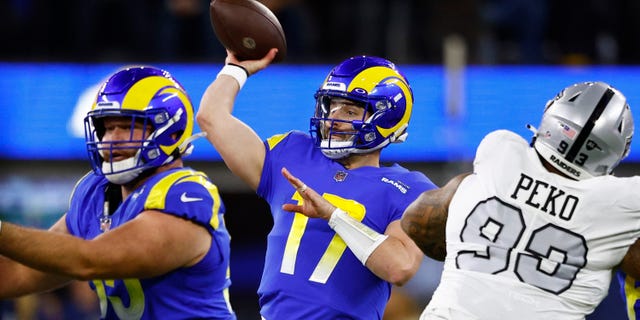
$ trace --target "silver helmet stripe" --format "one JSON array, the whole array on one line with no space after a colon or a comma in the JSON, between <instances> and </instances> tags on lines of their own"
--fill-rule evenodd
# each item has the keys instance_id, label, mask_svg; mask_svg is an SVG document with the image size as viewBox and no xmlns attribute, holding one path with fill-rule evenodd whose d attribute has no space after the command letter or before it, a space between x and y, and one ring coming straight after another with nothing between
<instances>
[{"instance_id":1,"label":"silver helmet stripe","mask_svg":"<svg viewBox=\"0 0 640 320\"><path fill-rule=\"evenodd\" d=\"M598 102L593 112L578 135L575 141L572 146L569 150L565 158L568 162L573 162L578 153L587 139L590 135L595 125L595 123L600 117L611 100L615 93L611 88L608 88Z\"/></svg>"}]
</instances>

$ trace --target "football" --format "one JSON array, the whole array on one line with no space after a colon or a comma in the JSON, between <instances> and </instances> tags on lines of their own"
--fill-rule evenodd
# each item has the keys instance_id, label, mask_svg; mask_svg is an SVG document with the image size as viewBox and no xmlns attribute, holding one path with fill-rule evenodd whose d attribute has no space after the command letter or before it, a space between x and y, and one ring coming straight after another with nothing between
<instances>
[{"instance_id":1,"label":"football","mask_svg":"<svg viewBox=\"0 0 640 320\"><path fill-rule=\"evenodd\" d=\"M239 60L254 60L262 58L272 48L278 48L278 52L273 62L282 61L286 55L287 48L285 34L279 21L273 12L263 4L255 0L211 0L210 5L210 18L212 27L217 38L225 48L234 53Z\"/></svg>"}]
</instances>

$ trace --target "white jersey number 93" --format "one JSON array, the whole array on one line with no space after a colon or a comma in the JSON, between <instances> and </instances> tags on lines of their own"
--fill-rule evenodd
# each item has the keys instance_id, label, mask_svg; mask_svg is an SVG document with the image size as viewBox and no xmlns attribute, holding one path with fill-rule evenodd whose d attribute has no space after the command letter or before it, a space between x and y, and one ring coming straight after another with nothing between
<instances>
[{"instance_id":1,"label":"white jersey number 93","mask_svg":"<svg viewBox=\"0 0 640 320\"><path fill-rule=\"evenodd\" d=\"M570 287L577 274L586 264L587 247L585 239L580 235L551 224L547 224L530 232L525 232L527 227L521 210L502 201L494 197L478 203L466 219L459 238L467 248L472 247L477 250L462 250L458 252L456 259L456 265L458 269L468 270L492 274L499 274L505 272L513 272L521 282L526 283L555 294L560 294Z\"/></svg>"}]
</instances>

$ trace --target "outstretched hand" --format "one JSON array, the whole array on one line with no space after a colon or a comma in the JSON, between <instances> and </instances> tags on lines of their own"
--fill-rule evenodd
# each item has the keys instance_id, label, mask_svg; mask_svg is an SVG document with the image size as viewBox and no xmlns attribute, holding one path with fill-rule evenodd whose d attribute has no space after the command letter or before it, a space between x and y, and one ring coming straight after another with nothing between
<instances>
[{"instance_id":1,"label":"outstretched hand","mask_svg":"<svg viewBox=\"0 0 640 320\"><path fill-rule=\"evenodd\" d=\"M264 57L258 60L249 60L239 61L233 53L227 49L227 56L225 60L225 64L229 64L229 63L241 66L246 70L249 76L250 76L264 69L272 62L276 55L279 50L273 47Z\"/></svg>"},{"instance_id":2,"label":"outstretched hand","mask_svg":"<svg viewBox=\"0 0 640 320\"><path fill-rule=\"evenodd\" d=\"M298 212L310 218L322 218L328 221L336 207L329 202L299 179L291 174L284 166L281 171L283 175L291 184L295 188L302 198L304 200L301 205L289 204L284 204L282 207L283 210L291 212Z\"/></svg>"}]
</instances>

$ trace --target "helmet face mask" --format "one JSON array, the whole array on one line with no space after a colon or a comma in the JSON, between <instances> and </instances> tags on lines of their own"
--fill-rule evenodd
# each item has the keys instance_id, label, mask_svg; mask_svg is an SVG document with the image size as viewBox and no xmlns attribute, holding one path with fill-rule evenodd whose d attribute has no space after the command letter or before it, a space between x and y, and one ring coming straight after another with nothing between
<instances>
[{"instance_id":1,"label":"helmet face mask","mask_svg":"<svg viewBox=\"0 0 640 320\"><path fill-rule=\"evenodd\" d=\"M390 61L375 57L359 56L347 59L332 70L314 96L316 100L315 113L310 122L310 132L316 141L316 146L320 148L327 157L334 159L339 159L354 153L368 153L382 148L393 142L402 142L406 137L406 130L410 118L413 105L413 96L412 91L406 79ZM331 102L340 98L363 108L363 117L349 120L335 119L330 113ZM349 130L345 130L342 124L340 130L331 130L340 123L347 123L351 126ZM351 135L347 140L346 135Z\"/></svg>"},{"instance_id":2,"label":"helmet face mask","mask_svg":"<svg viewBox=\"0 0 640 320\"><path fill-rule=\"evenodd\" d=\"M552 100L547 103L541 122L532 142L533 147L544 159L567 176L577 180L611 174L614 169L628 154L634 128L633 118L625 97L617 90L605 83L599 82L587 82L576 84L566 88L562 91Z\"/></svg>"},{"instance_id":3,"label":"helmet face mask","mask_svg":"<svg viewBox=\"0 0 640 320\"><path fill-rule=\"evenodd\" d=\"M102 158L108 160L114 156L131 155L144 148L149 144L148 140L151 132L154 130L150 125L145 117L139 115L127 116L111 116L107 115L102 117L97 116L93 118L95 125L99 151ZM116 138L114 137L105 138L105 133L116 130L112 128L124 128L129 132L126 136L122 134Z\"/></svg>"},{"instance_id":4,"label":"helmet face mask","mask_svg":"<svg viewBox=\"0 0 640 320\"><path fill-rule=\"evenodd\" d=\"M85 119L85 134L90 161L94 172L105 177L110 181L117 184L124 184L133 180L143 172L171 162L183 152L189 144L187 139L191 136L193 125L193 108L189 98L180 84L165 71L151 67L135 67L125 69L116 73L103 85L91 110ZM120 119L129 123L129 135L120 135L118 140L104 139L106 130L105 122L114 121L110 119ZM123 160L113 160L121 159L123 155L133 155ZM115 153L120 157L111 157ZM119 139L128 136L126 140Z\"/></svg>"},{"instance_id":5,"label":"helmet face mask","mask_svg":"<svg viewBox=\"0 0 640 320\"><path fill-rule=\"evenodd\" d=\"M339 97L334 97L326 95L316 97L316 113L314 117L318 129L316 132L319 136L323 150L332 150L326 155L332 158L336 156L341 159L340 155L352 149L353 145L362 144L363 138L362 134L365 130L361 128L366 125L370 128L365 122L369 115L365 109L364 104Z\"/></svg>"}]
</instances>

